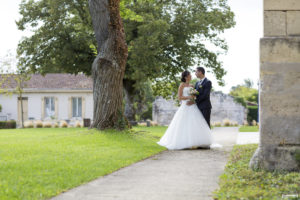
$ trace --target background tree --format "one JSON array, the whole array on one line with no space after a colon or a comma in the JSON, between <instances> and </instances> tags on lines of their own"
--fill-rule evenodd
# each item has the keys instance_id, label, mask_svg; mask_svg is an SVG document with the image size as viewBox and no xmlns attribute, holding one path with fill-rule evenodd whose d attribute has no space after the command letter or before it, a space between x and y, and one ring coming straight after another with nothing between
<instances>
[{"instance_id":1,"label":"background tree","mask_svg":"<svg viewBox=\"0 0 300 200\"><path fill-rule=\"evenodd\" d=\"M241 104L248 109L248 112L247 119L250 124L253 120L258 121L258 90L254 88L253 87L253 83L250 79L246 79L245 81L244 79L244 84L235 86L231 88L230 95L234 97L235 101Z\"/></svg>"},{"instance_id":2,"label":"background tree","mask_svg":"<svg viewBox=\"0 0 300 200\"><path fill-rule=\"evenodd\" d=\"M220 85L224 84L222 78L226 73L218 59L218 55L227 51L226 41L218 36L225 30L234 26L233 14L227 4L227 0L214 1L200 0L122 0L121 5L121 15L123 19L128 47L128 60L125 73L124 82L126 105L125 111L129 119L134 120L136 114L146 101L144 97L148 91L144 89L150 84L154 95L162 95L167 97L175 93L179 83L178 74L182 71L200 65L205 67L210 71L214 73ZM22 57L21 61L34 72L46 73L51 72L61 72L76 73L83 72L88 75L92 74L90 64L97 54L97 44L93 36L93 32L87 6L87 1L83 0L74 1L70 0L63 1L57 0L50 1L46 0L35 1L23 0L20 7L20 13L22 17L17 23L20 30L34 28L33 36L26 38L19 43L18 54Z\"/></svg>"},{"instance_id":3,"label":"background tree","mask_svg":"<svg viewBox=\"0 0 300 200\"><path fill-rule=\"evenodd\" d=\"M21 127L24 128L24 119L23 98L24 88L26 85L26 83L31 77L28 71L24 71L22 67L18 66L16 70L17 71L13 70L13 68L17 62L16 63L16 59L13 54L9 53L8 54L5 59L1 59L0 64L1 81L0 82L0 93L2 93L8 95L12 95L13 93L17 94L18 100L19 102L20 100L21 122ZM12 85L14 85L14 88L12 88Z\"/></svg>"},{"instance_id":4,"label":"background tree","mask_svg":"<svg viewBox=\"0 0 300 200\"><path fill-rule=\"evenodd\" d=\"M253 87L253 83L251 80L247 79L245 81L244 79L244 84L235 86L231 88L231 90L229 94L234 97L236 101L246 107L248 104L252 104L257 105L258 103L258 90L254 88Z\"/></svg>"},{"instance_id":5,"label":"background tree","mask_svg":"<svg viewBox=\"0 0 300 200\"><path fill-rule=\"evenodd\" d=\"M97 42L98 46L98 55L94 61L92 68L94 103L94 109L93 122L91 127L101 129L113 128L120 129L126 128L125 120L123 114L123 80L128 53L127 48L122 20L120 15L119 6L120 0L89 0L89 5Z\"/></svg>"}]
</instances>

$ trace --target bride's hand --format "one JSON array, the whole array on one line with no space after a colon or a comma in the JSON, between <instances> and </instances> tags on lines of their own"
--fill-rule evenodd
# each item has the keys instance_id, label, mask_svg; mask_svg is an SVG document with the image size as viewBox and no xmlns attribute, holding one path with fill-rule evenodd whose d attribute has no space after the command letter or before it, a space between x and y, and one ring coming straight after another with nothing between
<instances>
[{"instance_id":1,"label":"bride's hand","mask_svg":"<svg viewBox=\"0 0 300 200\"><path fill-rule=\"evenodd\" d=\"M195 104L194 101L188 101L187 104L189 106Z\"/></svg>"}]
</instances>

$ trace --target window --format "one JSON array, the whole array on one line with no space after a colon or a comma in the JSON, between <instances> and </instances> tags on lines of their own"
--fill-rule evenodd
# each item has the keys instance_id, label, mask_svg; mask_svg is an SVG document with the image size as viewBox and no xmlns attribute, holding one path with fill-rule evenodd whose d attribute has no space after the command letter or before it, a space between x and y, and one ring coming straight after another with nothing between
<instances>
[{"instance_id":1,"label":"window","mask_svg":"<svg viewBox=\"0 0 300 200\"><path fill-rule=\"evenodd\" d=\"M54 97L45 97L45 117L48 118L55 117L55 101Z\"/></svg>"},{"instance_id":2,"label":"window","mask_svg":"<svg viewBox=\"0 0 300 200\"><path fill-rule=\"evenodd\" d=\"M82 98L80 97L73 97L72 100L72 117L82 117Z\"/></svg>"}]
</instances>

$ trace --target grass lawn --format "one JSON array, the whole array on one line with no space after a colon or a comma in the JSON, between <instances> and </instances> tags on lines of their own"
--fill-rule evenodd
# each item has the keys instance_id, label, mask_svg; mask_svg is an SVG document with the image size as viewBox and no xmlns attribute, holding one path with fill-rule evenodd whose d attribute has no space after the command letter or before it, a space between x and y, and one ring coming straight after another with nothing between
<instances>
[{"instance_id":1,"label":"grass lawn","mask_svg":"<svg viewBox=\"0 0 300 200\"><path fill-rule=\"evenodd\" d=\"M259 127L257 126L242 126L239 128L239 132L259 132Z\"/></svg>"},{"instance_id":2,"label":"grass lawn","mask_svg":"<svg viewBox=\"0 0 300 200\"><path fill-rule=\"evenodd\" d=\"M253 154L257 147L257 145L236 145L233 150L230 157L229 161L226 166L224 174L221 175L220 180L220 189L215 192L215 199L221 200L228 199L228 200L235 199L254 199L252 200L261 199L267 200L284 199L288 198L282 198L282 195L298 195L298 198L293 198L296 199L300 199L300 173L294 172L290 173L268 172L260 170L258 171L252 171L248 166L250 160ZM293 199L291 197L288 199Z\"/></svg>"},{"instance_id":3,"label":"grass lawn","mask_svg":"<svg viewBox=\"0 0 300 200\"><path fill-rule=\"evenodd\" d=\"M166 129L165 127L137 127L132 131L123 132L90 130L82 128L54 128L30 129L0 130L0 199L5 200L20 199L24 200L45 199L49 198L69 189L90 181L141 160L165 150L166 149L155 144L163 134Z\"/></svg>"}]
</instances>

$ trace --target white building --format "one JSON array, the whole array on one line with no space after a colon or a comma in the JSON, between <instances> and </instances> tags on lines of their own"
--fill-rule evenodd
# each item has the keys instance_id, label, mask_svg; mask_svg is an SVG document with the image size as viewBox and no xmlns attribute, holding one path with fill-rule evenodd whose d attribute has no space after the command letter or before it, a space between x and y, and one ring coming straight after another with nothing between
<instances>
[{"instance_id":1,"label":"white building","mask_svg":"<svg viewBox=\"0 0 300 200\"><path fill-rule=\"evenodd\" d=\"M48 74L44 76L37 74L32 74L30 80L26 82L23 95L23 102L24 120L68 120L66 121L81 120L86 118L93 119L93 102L92 79L82 74L77 75L65 74ZM2 106L2 110L0 113L0 121L5 120L15 120L20 124L21 116L21 102L16 93L14 93L7 95L0 93L0 105ZM1 87L13 91L17 84L11 77L10 81L5 81L7 84ZM3 76L0 75L0 81Z\"/></svg>"}]
</instances>

